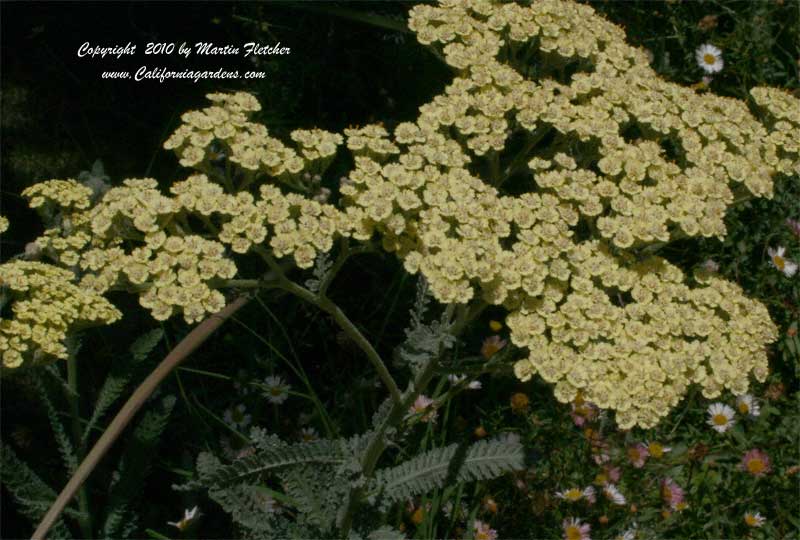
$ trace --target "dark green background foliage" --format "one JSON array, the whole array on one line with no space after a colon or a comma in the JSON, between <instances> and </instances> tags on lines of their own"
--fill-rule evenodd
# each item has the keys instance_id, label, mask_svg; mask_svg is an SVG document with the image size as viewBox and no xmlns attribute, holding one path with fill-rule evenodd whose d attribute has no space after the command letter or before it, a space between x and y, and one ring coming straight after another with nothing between
<instances>
[{"instance_id":1,"label":"dark green background foliage","mask_svg":"<svg viewBox=\"0 0 800 540\"><path fill-rule=\"evenodd\" d=\"M153 176L167 185L184 174L173 155L159 148L184 111L204 106L206 92L244 89L256 95L264 107L258 118L280 137L296 127L319 127L334 131L381 120L388 128L415 117L417 107L446 86L449 70L402 27L410 2L242 3L2 3L2 211L13 225L0 246L3 261L23 250L42 230L39 220L18 195L27 186L45 179L75 177L100 158L113 185L125 178ZM242 446L244 440L221 421L224 409L244 402L256 423L289 440L297 440L301 423L331 437L347 437L367 430L383 395L361 354L328 317L293 298L251 303L171 376L139 420L102 463L88 484L97 535L122 488L133 492L126 519L136 516L134 538L174 533L165 522L178 520L183 509L200 504L203 514L199 529L188 532L207 538L236 536L230 517L197 492L174 492L170 486L190 478L198 453ZM800 527L797 517L798 474L786 474L798 461L798 395L800 279L787 279L768 264L767 248L784 245L790 258L800 261L800 239L784 225L787 218L800 219L800 180L779 177L774 198L747 203L729 211L727 240L691 240L670 246L661 253L687 270L713 258L722 273L768 306L782 336L772 348L771 399L757 422L738 426L732 437L718 437L704 425L706 401L693 394L661 426L649 432L615 433L612 423L603 424L605 437L620 449L635 441L660 440L674 447L667 460L648 469L623 471L628 498L644 510L635 517L626 509L609 509L607 531L593 524L593 534L606 538L633 518L663 537L741 537L743 510L757 508L770 520L762 538L796 538ZM450 402L435 428L410 430L405 445L421 451L469 439L480 424L491 434L518 431L533 463L531 475L483 483L456 494L477 508L482 496L491 495L499 505L498 516L477 512L506 538L556 537L567 509L553 498L554 490L590 483L596 471L586 437L573 425L567 408L556 403L547 384L519 384L511 377L484 378L484 390L465 393ZM710 42L724 50L725 68L710 84L710 91L744 100L756 84L800 90L800 4L796 1L591 2L595 8L625 28L630 42L650 49L658 73L685 86L699 83L703 74L694 61L695 47ZM117 61L77 59L75 52L81 43L202 42L225 43L253 42L291 46L290 57L263 57L255 64L234 58L156 62L171 67L256 69L267 72L266 81L236 86L207 82L102 81L99 74ZM117 382L122 399L188 330L181 320L156 324L129 297L110 298L126 314L121 323L82 335L80 414L88 423L107 377ZM351 260L330 293L386 358L403 339L416 284L389 255L368 254ZM56 492L68 480L38 387L56 380L24 369L2 381L2 443L16 455L4 454L3 464L24 461ZM690 507L682 516L662 519L652 485L663 473L675 477L687 490ZM233 387L235 382L261 381L272 372L284 375L296 391L282 407L271 406L256 391L245 395ZM433 493L434 509L416 530L400 506L389 522L421 537L454 534L451 522L435 513L447 491ZM773 475L757 481L735 470L743 448L767 448L773 460ZM29 535L33 527L4 488L0 536L7 539ZM489 312L456 347L462 355L478 355L490 318L502 319L502 314ZM149 354L135 361L128 350L136 338L154 330L164 333ZM517 390L532 396L528 414L512 414L507 400ZM88 442L95 440L121 402L120 398L94 423ZM64 393L53 387L47 393L62 420L67 417ZM340 159L323 181L334 187L349 165ZM146 62L138 59L115 64L130 70ZM106 535L123 534L110 518ZM707 446L708 454L697 459L697 445ZM761 398L768 385L755 385L754 393ZM147 464L136 459L146 451L153 459ZM123 478L113 480L121 458ZM302 394L318 396L317 408ZM154 437L136 437L149 429Z\"/></svg>"}]
</instances>

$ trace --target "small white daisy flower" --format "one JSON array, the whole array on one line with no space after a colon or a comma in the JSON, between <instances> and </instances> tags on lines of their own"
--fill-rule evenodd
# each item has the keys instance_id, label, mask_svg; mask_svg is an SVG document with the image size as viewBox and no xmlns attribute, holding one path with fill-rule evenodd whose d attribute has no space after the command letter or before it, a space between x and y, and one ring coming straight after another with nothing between
<instances>
[{"instance_id":1,"label":"small white daisy flower","mask_svg":"<svg viewBox=\"0 0 800 540\"><path fill-rule=\"evenodd\" d=\"M590 486L582 490L580 488L574 487L555 493L556 497L569 502L576 502L582 499L586 499L592 502L595 500L595 492L594 487Z\"/></svg>"},{"instance_id":2,"label":"small white daisy flower","mask_svg":"<svg viewBox=\"0 0 800 540\"><path fill-rule=\"evenodd\" d=\"M603 491L606 497L614 504L622 506L626 504L626 499L625 497L614 484L607 484L603 487Z\"/></svg>"},{"instance_id":3,"label":"small white daisy flower","mask_svg":"<svg viewBox=\"0 0 800 540\"><path fill-rule=\"evenodd\" d=\"M705 44L699 47L695 52L695 56L699 67L708 73L718 73L724 68L724 62L722 58L722 51L713 45Z\"/></svg>"},{"instance_id":4,"label":"small white daisy flower","mask_svg":"<svg viewBox=\"0 0 800 540\"><path fill-rule=\"evenodd\" d=\"M167 522L167 524L173 526L177 528L181 531L184 531L197 516L198 512L198 507L196 506L190 510L185 510L183 518L177 522Z\"/></svg>"},{"instance_id":5,"label":"small white daisy flower","mask_svg":"<svg viewBox=\"0 0 800 540\"><path fill-rule=\"evenodd\" d=\"M265 378L264 384L266 387L266 398L272 403L278 405L282 404L288 398L290 387L280 376L269 376Z\"/></svg>"},{"instance_id":6,"label":"small white daisy flower","mask_svg":"<svg viewBox=\"0 0 800 540\"><path fill-rule=\"evenodd\" d=\"M236 429L246 428L251 422L252 416L246 413L246 408L244 404L240 404L236 406L228 409L223 413L223 418L226 423Z\"/></svg>"},{"instance_id":7,"label":"small white daisy flower","mask_svg":"<svg viewBox=\"0 0 800 540\"><path fill-rule=\"evenodd\" d=\"M776 249L769 248L768 253L771 258L771 264L778 270L788 277L794 276L798 269L798 264L792 261L788 260L784 257L785 247L780 246Z\"/></svg>"},{"instance_id":8,"label":"small white daisy flower","mask_svg":"<svg viewBox=\"0 0 800 540\"><path fill-rule=\"evenodd\" d=\"M451 385L455 386L461 383L466 380L466 375L460 375L450 374L447 378ZM467 389L474 390L478 390L482 388L482 384L479 380L475 380L469 382L466 386Z\"/></svg>"},{"instance_id":9,"label":"small white daisy flower","mask_svg":"<svg viewBox=\"0 0 800 540\"><path fill-rule=\"evenodd\" d=\"M760 415L760 407L755 398L749 394L744 394L736 398L736 407L740 414L745 415L749 415L753 417L756 417Z\"/></svg>"},{"instance_id":10,"label":"small white daisy flower","mask_svg":"<svg viewBox=\"0 0 800 540\"><path fill-rule=\"evenodd\" d=\"M744 515L744 520L746 524L750 527L762 527L766 520L760 513L748 511Z\"/></svg>"},{"instance_id":11,"label":"small white daisy flower","mask_svg":"<svg viewBox=\"0 0 800 540\"><path fill-rule=\"evenodd\" d=\"M729 406L718 402L710 405L707 412L709 416L707 423L715 430L720 433L723 433L731 428L735 424L734 419L735 411Z\"/></svg>"},{"instance_id":12,"label":"small white daisy flower","mask_svg":"<svg viewBox=\"0 0 800 540\"><path fill-rule=\"evenodd\" d=\"M311 442L315 441L319 439L319 435L317 431L312 427L303 427L300 432L300 438L302 442Z\"/></svg>"},{"instance_id":13,"label":"small white daisy flower","mask_svg":"<svg viewBox=\"0 0 800 540\"><path fill-rule=\"evenodd\" d=\"M467 375L463 375L449 374L447 378L450 384L454 386L459 384L465 380Z\"/></svg>"}]
</instances>

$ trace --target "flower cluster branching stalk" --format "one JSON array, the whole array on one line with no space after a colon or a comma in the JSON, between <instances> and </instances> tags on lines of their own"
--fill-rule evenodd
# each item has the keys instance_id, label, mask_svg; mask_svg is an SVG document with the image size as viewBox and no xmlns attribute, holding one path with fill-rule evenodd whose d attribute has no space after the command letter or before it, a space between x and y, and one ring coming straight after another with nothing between
<instances>
[{"instance_id":1,"label":"flower cluster branching stalk","mask_svg":"<svg viewBox=\"0 0 800 540\"><path fill-rule=\"evenodd\" d=\"M388 390L392 400L396 404L402 401L400 390L377 351L361 332L338 306L325 295L328 288L336 273L341 267L349 256L355 253L362 252L367 249L351 250L343 243L343 249L333 267L321 284L320 292L316 294L289 279L269 251L259 246L254 246L254 249L278 276L278 287L283 289L316 306L330 315L342 329L365 354Z\"/></svg>"}]
</instances>

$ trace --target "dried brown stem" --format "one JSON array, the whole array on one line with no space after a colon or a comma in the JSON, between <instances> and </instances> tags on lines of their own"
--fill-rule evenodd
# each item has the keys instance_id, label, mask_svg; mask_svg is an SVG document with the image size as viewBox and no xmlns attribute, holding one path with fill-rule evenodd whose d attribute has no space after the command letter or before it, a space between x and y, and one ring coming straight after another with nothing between
<instances>
[{"instance_id":1,"label":"dried brown stem","mask_svg":"<svg viewBox=\"0 0 800 540\"><path fill-rule=\"evenodd\" d=\"M32 540L43 540L52 526L75 495L81 486L145 402L167 375L204 342L230 317L249 301L249 296L240 296L218 313L208 317L188 334L164 359L133 393L98 440L65 486L32 535Z\"/></svg>"}]
</instances>

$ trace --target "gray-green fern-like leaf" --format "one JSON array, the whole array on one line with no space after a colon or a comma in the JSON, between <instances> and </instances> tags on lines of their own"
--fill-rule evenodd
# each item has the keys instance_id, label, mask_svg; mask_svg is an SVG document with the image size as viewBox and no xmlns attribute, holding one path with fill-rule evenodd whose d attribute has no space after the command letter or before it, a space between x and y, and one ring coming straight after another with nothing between
<instances>
[{"instance_id":1,"label":"gray-green fern-like leaf","mask_svg":"<svg viewBox=\"0 0 800 540\"><path fill-rule=\"evenodd\" d=\"M480 441L467 448L454 444L443 448L431 450L395 467L378 471L376 476L378 493L372 495L379 495L384 508L392 503L423 494L452 483L469 481L490 480L510 471L522 469L524 465L524 450L517 438L507 437L501 439Z\"/></svg>"},{"instance_id":2,"label":"gray-green fern-like leaf","mask_svg":"<svg viewBox=\"0 0 800 540\"><path fill-rule=\"evenodd\" d=\"M255 485L237 485L225 488L209 490L209 496L223 508L226 512L230 514L235 523L246 529L256 538L275 537L274 500L263 488Z\"/></svg>"},{"instance_id":3,"label":"gray-green fern-like leaf","mask_svg":"<svg viewBox=\"0 0 800 540\"><path fill-rule=\"evenodd\" d=\"M18 505L17 509L34 523L39 522L58 495L44 481L23 462L9 446L0 443L0 477L3 485L9 492ZM60 518L51 530L51 538L72 538L68 528ZM70 508L65 513L75 516L76 512Z\"/></svg>"},{"instance_id":4,"label":"gray-green fern-like leaf","mask_svg":"<svg viewBox=\"0 0 800 540\"><path fill-rule=\"evenodd\" d=\"M367 540L404 540L406 539L405 535L401 532L391 527L387 526L384 526L371 532L367 536Z\"/></svg>"},{"instance_id":5,"label":"gray-green fern-like leaf","mask_svg":"<svg viewBox=\"0 0 800 540\"><path fill-rule=\"evenodd\" d=\"M346 442L341 440L319 440L317 441L292 444L285 443L281 446L263 449L250 456L240 459L229 465L220 468L205 477L201 477L202 481L210 486L221 487L239 483L266 472L271 472L286 467L313 463L318 464L339 465L348 459L349 454ZM200 463L197 470L200 471Z\"/></svg>"},{"instance_id":6,"label":"gray-green fern-like leaf","mask_svg":"<svg viewBox=\"0 0 800 540\"><path fill-rule=\"evenodd\" d=\"M350 486L348 482L337 475L334 467L317 463L305 466L289 468L279 474L287 495L291 498L298 513L298 522L314 527L326 536L333 529L337 514L347 496Z\"/></svg>"},{"instance_id":7,"label":"gray-green fern-like leaf","mask_svg":"<svg viewBox=\"0 0 800 540\"><path fill-rule=\"evenodd\" d=\"M411 319L408 327L405 331L407 339L395 351L395 362L400 365L409 365L415 370L426 363L431 359L438 356L443 349L451 348L456 338L452 335L450 326L444 317L426 324L424 320L430 298L427 283L423 278L419 279L415 304L410 314Z\"/></svg>"},{"instance_id":8,"label":"gray-green fern-like leaf","mask_svg":"<svg viewBox=\"0 0 800 540\"><path fill-rule=\"evenodd\" d=\"M106 517L103 528L104 535L109 538L126 538L126 531L131 533L135 530L138 514L135 510L134 505L151 467L154 451L167 424L176 401L175 396L169 395L161 400L160 406L149 409L142 417L128 439L125 452L114 475L115 480L111 485Z\"/></svg>"},{"instance_id":9,"label":"gray-green fern-like leaf","mask_svg":"<svg viewBox=\"0 0 800 540\"><path fill-rule=\"evenodd\" d=\"M164 331L160 328L149 331L138 338L129 348L130 356L116 359L113 363L96 400L93 413L84 431L82 439L85 443L94 427L111 406L124 392L130 381L137 371L137 365L147 358L163 337Z\"/></svg>"},{"instance_id":10,"label":"gray-green fern-like leaf","mask_svg":"<svg viewBox=\"0 0 800 540\"><path fill-rule=\"evenodd\" d=\"M56 442L64 464L70 474L73 474L77 468L77 458L73 446L55 407L50 398L50 393L42 378L36 376L35 384L51 425Z\"/></svg>"}]
</instances>

